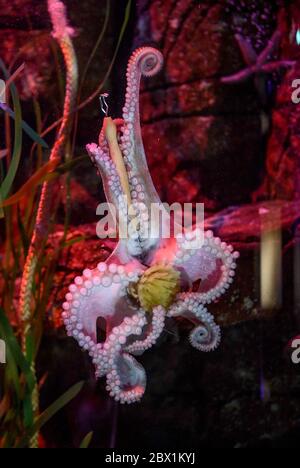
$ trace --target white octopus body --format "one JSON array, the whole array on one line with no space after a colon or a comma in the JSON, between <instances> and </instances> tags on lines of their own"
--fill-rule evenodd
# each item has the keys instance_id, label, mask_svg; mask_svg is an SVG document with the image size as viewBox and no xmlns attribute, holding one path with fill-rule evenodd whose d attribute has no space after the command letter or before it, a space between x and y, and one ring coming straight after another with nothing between
<instances>
[{"instance_id":1,"label":"white octopus body","mask_svg":"<svg viewBox=\"0 0 300 468\"><path fill-rule=\"evenodd\" d=\"M150 238L142 235L147 231L150 221L151 205L155 204L164 209L151 179L142 142L139 113L139 92L141 76L150 77L159 71L163 63L162 55L158 50L147 47L137 50L130 59L127 71L128 84L122 120L117 120L119 146L127 172L133 211L139 222L139 230L131 233L128 239L121 239L117 247L108 260L99 264L95 270L84 270L82 277L77 277L69 289L64 306L63 317L68 334L76 339L80 346L90 354L96 369L96 378L106 376L108 393L117 401L124 403L132 403L140 400L145 392L146 382L145 371L132 355L139 355L153 346L163 332L166 317L184 316L197 325L190 335L190 342L197 349L206 352L216 349L220 341L220 329L205 307L225 293L233 281L238 253L208 231L200 242L199 227L191 231L165 239L160 235ZM145 311L129 297L128 285L137 283L148 268L158 264L167 264L180 272L183 281L191 285L201 280L198 292L181 292L167 311L161 306L155 307L151 313ZM117 209L119 220L129 225L130 221L119 174L110 154L110 149L103 129L100 134L99 145L91 144L86 147L102 178L107 201L114 204ZM99 317L106 320L106 337L103 343L97 343L97 324ZM169 222L167 214L164 219Z\"/></svg>"}]
</instances>

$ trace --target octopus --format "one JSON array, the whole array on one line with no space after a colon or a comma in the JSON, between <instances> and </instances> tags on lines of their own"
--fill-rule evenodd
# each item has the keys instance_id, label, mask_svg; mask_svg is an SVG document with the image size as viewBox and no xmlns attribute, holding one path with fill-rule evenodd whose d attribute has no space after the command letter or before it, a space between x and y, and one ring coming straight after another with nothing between
<instances>
[{"instance_id":1,"label":"octopus","mask_svg":"<svg viewBox=\"0 0 300 468\"><path fill-rule=\"evenodd\" d=\"M190 335L190 344L201 352L211 352L219 346L221 334L220 329L206 306L216 300L228 290L234 279L238 254L233 248L214 236L212 232L198 226L178 232L173 228L169 236L164 236L160 227L149 236L149 226L157 221L151 211L151 206L157 206L163 214L164 223L171 222L171 215L161 201L150 176L141 135L139 104L139 93L141 78L153 76L161 70L164 56L157 50L150 47L143 47L134 52L128 64L126 96L122 119L105 118L98 144L87 145L87 150L102 179L107 200L116 210L118 223L128 228L128 235L119 237L116 248L105 262L101 262L94 270L85 269L82 276L76 277L66 296L66 301L63 305L63 318L67 331L90 356L94 365L97 378L106 377L106 388L112 398L119 402L128 404L140 401L145 393L147 379L145 371L136 358L155 345L164 331L166 318L173 317L183 317L195 325ZM101 341L98 337L99 323L105 323L105 339Z\"/></svg>"}]
</instances>

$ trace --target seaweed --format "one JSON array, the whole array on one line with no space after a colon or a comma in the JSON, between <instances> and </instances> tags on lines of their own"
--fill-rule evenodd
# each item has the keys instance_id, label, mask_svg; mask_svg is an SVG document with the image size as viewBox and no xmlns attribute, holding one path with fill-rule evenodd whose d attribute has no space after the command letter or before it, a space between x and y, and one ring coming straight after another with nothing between
<instances>
[{"instance_id":1,"label":"seaweed","mask_svg":"<svg viewBox=\"0 0 300 468\"><path fill-rule=\"evenodd\" d=\"M82 238L67 240L71 209L70 184L72 172L86 157L74 157L79 112L98 96L109 77L116 59L128 24L132 2L128 1L123 23L115 49L105 76L90 97L81 102L81 97L89 67L99 51L103 38L107 33L108 23L111 13L109 0L106 4L106 16L96 43L93 47L82 74L77 81L76 54L72 44L72 30L67 26L67 35L59 38L59 31L53 26L52 50L57 56L57 80L64 98L64 115L46 129L44 127L47 117L43 113L41 104L37 98L31 98L36 121L36 130L22 120L22 106L16 81L23 71L22 65L13 72L16 60L7 68L1 60L0 67L7 82L6 103L1 105L1 113L5 120L5 138L6 148L0 160L0 215L4 233L4 248L0 265L0 339L5 341L7 362L0 373L0 448L38 447L43 445L39 432L52 417L78 395L85 382L80 382L73 386L44 411L40 410L39 395L47 379L47 374L38 380L36 369L36 364L49 311L49 298L61 251L71 242L80 242ZM54 189L56 183L62 180L65 186L64 235L51 254L46 250L49 239L58 218L59 197ZM20 187L18 180L23 160L27 155L26 162L31 165L31 174ZM50 145L46 139L58 128L48 161L44 161ZM61 53L65 57L67 76L66 81L59 65ZM86 448L90 445L93 434L89 433L82 441L80 448ZM28 149L24 143L23 132L29 136L33 143L28 155ZM54 7L64 7L60 1L49 0L48 5Z\"/></svg>"}]
</instances>

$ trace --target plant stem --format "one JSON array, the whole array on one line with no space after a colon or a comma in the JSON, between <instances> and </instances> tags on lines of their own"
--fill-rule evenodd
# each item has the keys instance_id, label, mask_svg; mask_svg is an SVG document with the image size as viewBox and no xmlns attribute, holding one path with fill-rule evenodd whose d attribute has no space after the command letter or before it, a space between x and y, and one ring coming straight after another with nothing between
<instances>
[{"instance_id":1,"label":"plant stem","mask_svg":"<svg viewBox=\"0 0 300 468\"><path fill-rule=\"evenodd\" d=\"M53 182L44 182L39 203L36 221L27 257L25 263L21 286L19 305L20 316L23 323L23 349L26 354L26 344L27 338L32 328L34 317L32 311L33 288L38 261L44 240L48 236L51 215L51 211L53 199ZM54 34L57 40L63 54L67 72L64 108L62 120L60 128L50 156L50 161L61 161L72 123L72 116L77 97L78 79L78 70L77 61L71 38L69 29L65 28L60 34ZM39 392L37 382L32 393L32 408L36 418L39 410ZM55 14L51 13L51 4L58 4L64 11L64 7L62 3L58 1L48 0L48 6L52 19L54 31L56 28L55 21L56 19ZM38 433L31 439L30 448L38 448ZM33 371L35 372L35 358L33 358L31 365Z\"/></svg>"}]
</instances>

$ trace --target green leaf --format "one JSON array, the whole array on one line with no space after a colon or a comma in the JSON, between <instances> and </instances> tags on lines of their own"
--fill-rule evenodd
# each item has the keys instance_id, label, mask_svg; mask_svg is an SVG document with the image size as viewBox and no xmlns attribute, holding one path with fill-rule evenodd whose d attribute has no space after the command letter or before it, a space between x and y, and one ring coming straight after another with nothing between
<instances>
[{"instance_id":1,"label":"green leaf","mask_svg":"<svg viewBox=\"0 0 300 468\"><path fill-rule=\"evenodd\" d=\"M0 193L0 219L4 218L4 211L2 205L2 201L1 190Z\"/></svg>"},{"instance_id":2,"label":"green leaf","mask_svg":"<svg viewBox=\"0 0 300 468\"><path fill-rule=\"evenodd\" d=\"M22 147L22 118L20 101L18 95L15 85L11 82L10 88L14 106L15 118L15 127L14 146L12 158L11 163L9 167L8 172L0 188L0 194L3 201L6 198L10 191L16 175L20 162ZM0 60L0 67L4 74L6 79L8 79L9 75L7 70L2 60Z\"/></svg>"},{"instance_id":3,"label":"green leaf","mask_svg":"<svg viewBox=\"0 0 300 468\"><path fill-rule=\"evenodd\" d=\"M121 44L129 22L130 18L132 4L132 0L128 0L128 2L125 11L123 23L120 32L118 39L113 56L111 60L108 68L103 80L95 91L77 107L77 110L81 110L83 108L97 97L98 97L107 81L111 73L117 57Z\"/></svg>"},{"instance_id":4,"label":"green leaf","mask_svg":"<svg viewBox=\"0 0 300 468\"><path fill-rule=\"evenodd\" d=\"M21 389L18 368L13 358L13 356L9 347L7 347L6 352L6 357L7 363L5 369L7 385L8 386L13 388L17 398L19 401L21 398ZM0 336L3 336L1 332L1 329L0 332Z\"/></svg>"},{"instance_id":5,"label":"green leaf","mask_svg":"<svg viewBox=\"0 0 300 468\"><path fill-rule=\"evenodd\" d=\"M66 392L62 395L51 405L39 416L30 432L30 436L33 436L37 432L39 432L42 427L56 414L63 408L79 394L85 384L82 380L73 386Z\"/></svg>"},{"instance_id":6,"label":"green leaf","mask_svg":"<svg viewBox=\"0 0 300 468\"><path fill-rule=\"evenodd\" d=\"M95 56L104 37L109 23L110 13L111 8L110 7L110 0L106 0L105 17L102 29L97 40L89 58L87 62L84 70L82 74L80 89L80 95L90 66Z\"/></svg>"},{"instance_id":7,"label":"green leaf","mask_svg":"<svg viewBox=\"0 0 300 468\"><path fill-rule=\"evenodd\" d=\"M33 374L30 368L30 366L22 352L19 344L12 328L2 308L0 308L0 332L13 359L15 363L23 373L26 379L26 382L30 391L34 388L35 383L35 379Z\"/></svg>"},{"instance_id":8,"label":"green leaf","mask_svg":"<svg viewBox=\"0 0 300 468\"><path fill-rule=\"evenodd\" d=\"M35 359L35 346L33 336L31 332L28 332L26 338L26 358L29 363L33 362Z\"/></svg>"},{"instance_id":9,"label":"green leaf","mask_svg":"<svg viewBox=\"0 0 300 468\"><path fill-rule=\"evenodd\" d=\"M93 437L93 432L91 432L87 434L83 440L80 445L80 449L85 449L89 448L90 445Z\"/></svg>"},{"instance_id":10,"label":"green leaf","mask_svg":"<svg viewBox=\"0 0 300 468\"><path fill-rule=\"evenodd\" d=\"M1 216L1 208L10 206L19 203L23 198L28 196L28 193L32 193L35 188L40 185L47 181L53 180L57 178L63 174L70 171L75 167L79 166L83 162L90 158L83 156L75 159L67 163L57 166L58 162L51 160L46 163L40 168L30 177L28 181L24 183L22 187L14 194L10 197L5 200L6 201L1 202L1 192L0 195L0 218Z\"/></svg>"},{"instance_id":11,"label":"green leaf","mask_svg":"<svg viewBox=\"0 0 300 468\"><path fill-rule=\"evenodd\" d=\"M33 426L27 429L26 433L22 439L17 443L17 448L23 448L27 446L31 438L37 434L44 425L64 407L77 396L83 387L84 383L85 382L81 381L74 385L43 412L37 419Z\"/></svg>"},{"instance_id":12,"label":"green leaf","mask_svg":"<svg viewBox=\"0 0 300 468\"><path fill-rule=\"evenodd\" d=\"M21 124L22 128L27 135L36 143L43 147L43 148L48 149L49 147L48 145L43 138L39 135L23 120L22 119ZM5 112L14 120L15 120L15 112L7 105L3 103L0 103L0 108Z\"/></svg>"},{"instance_id":13,"label":"green leaf","mask_svg":"<svg viewBox=\"0 0 300 468\"><path fill-rule=\"evenodd\" d=\"M24 415L24 424L25 428L31 428L34 422L34 414L32 406L32 396L28 391L24 397L23 405Z\"/></svg>"},{"instance_id":14,"label":"green leaf","mask_svg":"<svg viewBox=\"0 0 300 468\"><path fill-rule=\"evenodd\" d=\"M59 165L56 169L56 171L60 174L64 174L71 171L76 167L76 168L82 163L89 160L89 157L87 156L80 156L80 157L73 159L63 164Z\"/></svg>"},{"instance_id":15,"label":"green leaf","mask_svg":"<svg viewBox=\"0 0 300 468\"><path fill-rule=\"evenodd\" d=\"M1 203L0 207L6 207L17 203L20 201L35 189L38 185L42 184L53 171L56 167L58 162L56 161L50 160L40 168L32 175L28 181L24 183L22 187L13 195Z\"/></svg>"}]
</instances>

